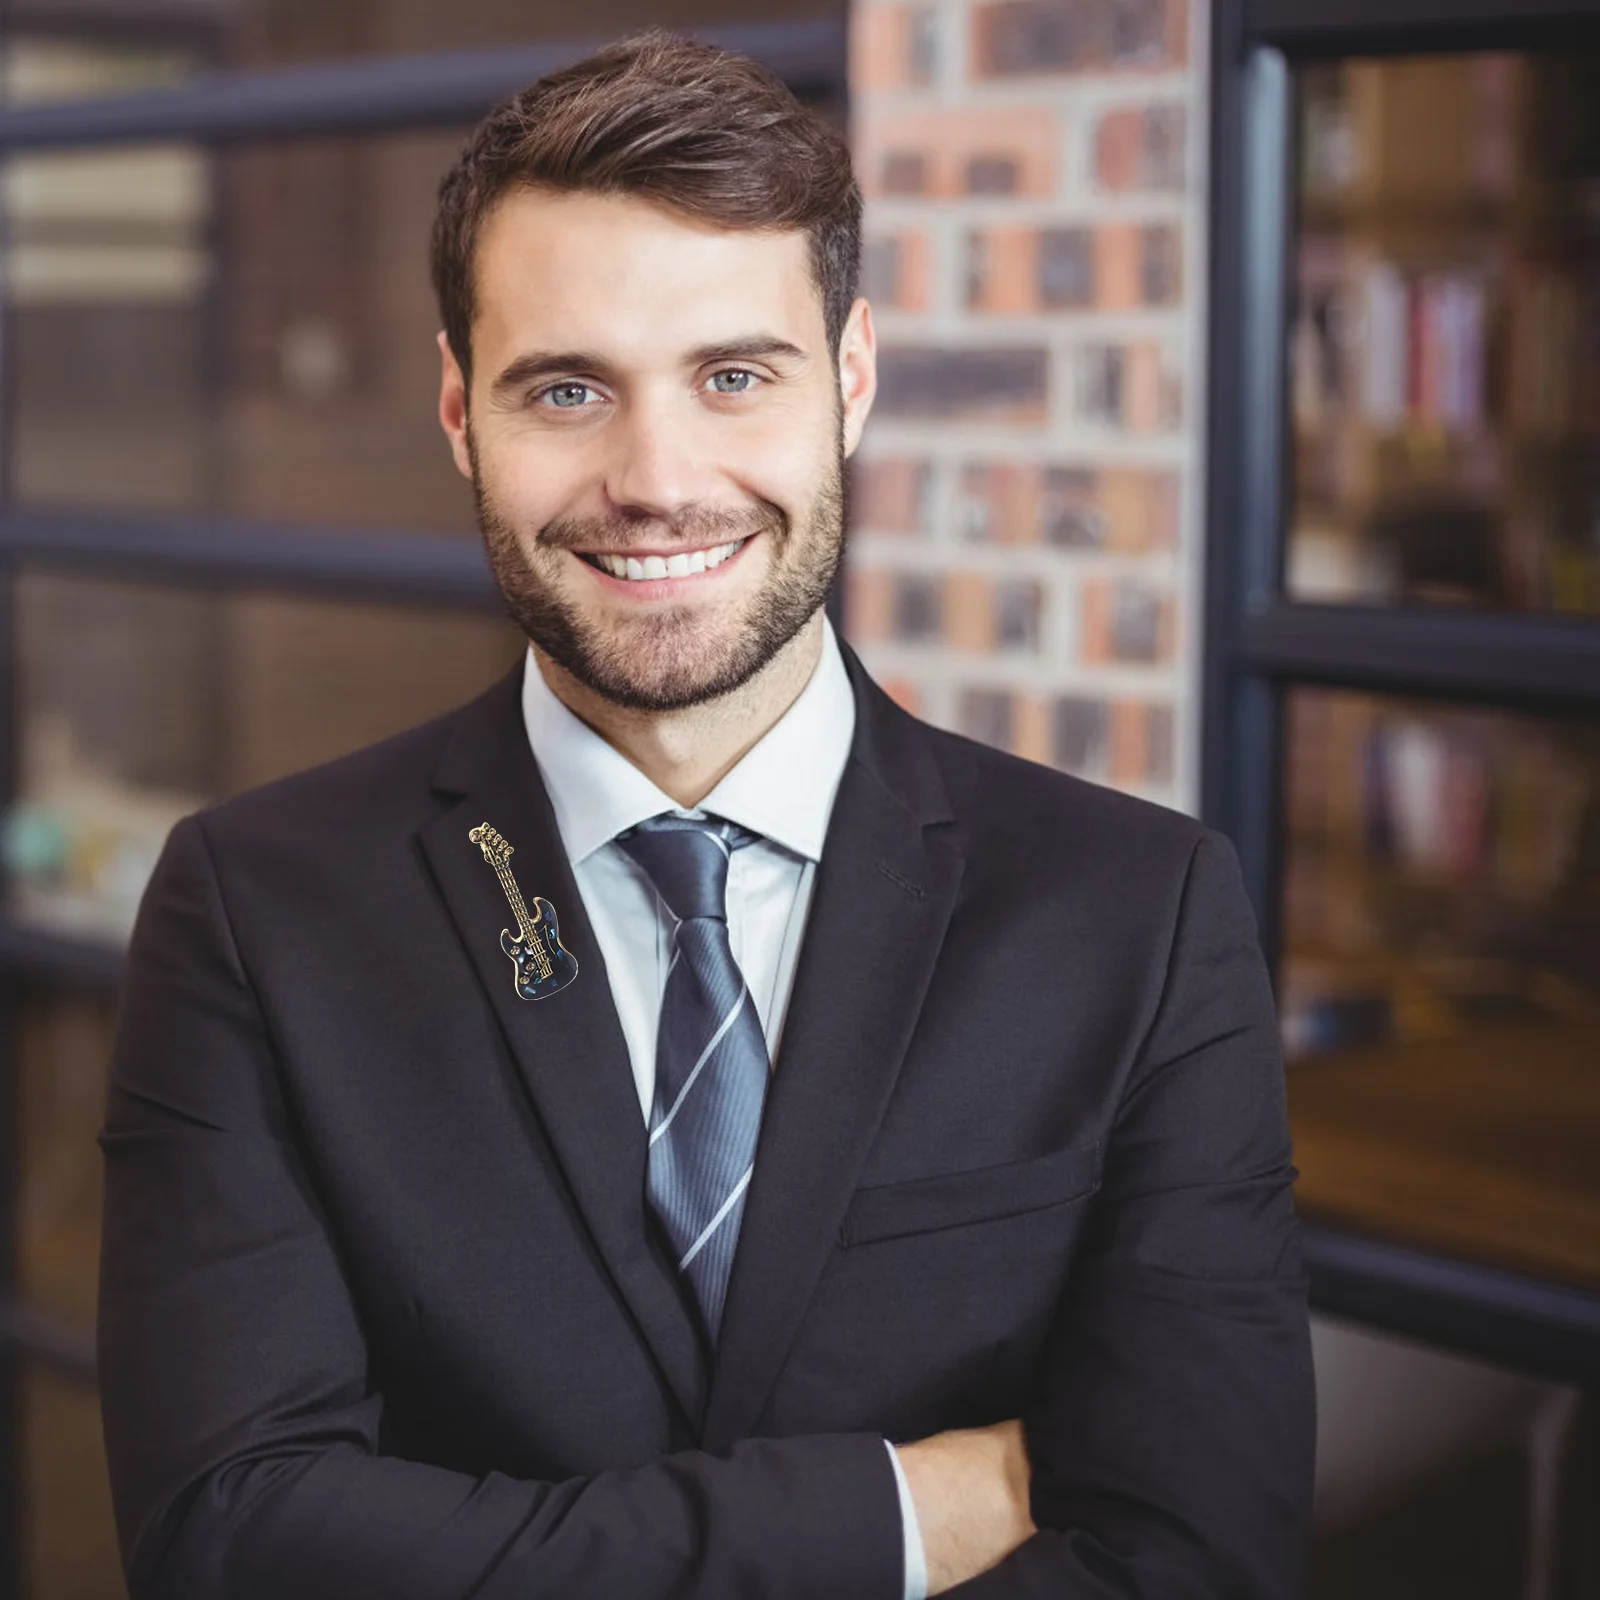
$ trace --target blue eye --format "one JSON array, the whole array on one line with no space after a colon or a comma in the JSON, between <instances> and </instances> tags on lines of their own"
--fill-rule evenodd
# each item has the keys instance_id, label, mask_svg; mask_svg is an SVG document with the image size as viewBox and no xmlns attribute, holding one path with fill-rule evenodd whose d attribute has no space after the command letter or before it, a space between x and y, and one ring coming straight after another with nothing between
<instances>
[{"instance_id":1,"label":"blue eye","mask_svg":"<svg viewBox=\"0 0 1600 1600\"><path fill-rule=\"evenodd\" d=\"M746 393L760 382L757 375L745 369L725 369L714 374L709 381L716 393L725 394L735 394Z\"/></svg>"},{"instance_id":2,"label":"blue eye","mask_svg":"<svg viewBox=\"0 0 1600 1600\"><path fill-rule=\"evenodd\" d=\"M540 397L555 407L565 409L581 408L586 402L585 397L596 394L588 385L576 382L567 382L554 385L544 391Z\"/></svg>"}]
</instances>

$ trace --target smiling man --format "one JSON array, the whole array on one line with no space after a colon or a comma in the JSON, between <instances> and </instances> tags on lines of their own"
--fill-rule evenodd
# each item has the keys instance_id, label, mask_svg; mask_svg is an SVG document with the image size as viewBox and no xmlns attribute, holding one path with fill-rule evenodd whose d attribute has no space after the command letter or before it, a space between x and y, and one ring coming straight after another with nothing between
<instances>
[{"instance_id":1,"label":"smiling man","mask_svg":"<svg viewBox=\"0 0 1600 1600\"><path fill-rule=\"evenodd\" d=\"M442 185L433 260L443 322L440 421L476 497L491 568L530 649L517 673L451 717L180 823L149 890L131 950L108 1109L100 1354L112 1488L133 1600L591 1600L920 1600L921 1596L1278 1600L1298 1592L1309 1499L1313 1404L1273 1001L1230 846L1194 820L1002 755L915 722L876 688L824 617L844 543L843 473L874 398L875 333L856 288L860 201L840 137L750 61L651 33L536 83L485 120Z\"/></svg>"}]
</instances>

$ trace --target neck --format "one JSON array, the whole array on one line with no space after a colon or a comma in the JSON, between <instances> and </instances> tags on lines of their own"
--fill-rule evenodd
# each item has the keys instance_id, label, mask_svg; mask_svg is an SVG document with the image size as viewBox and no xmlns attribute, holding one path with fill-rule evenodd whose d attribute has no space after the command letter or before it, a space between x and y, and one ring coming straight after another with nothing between
<instances>
[{"instance_id":1,"label":"neck","mask_svg":"<svg viewBox=\"0 0 1600 1600\"><path fill-rule=\"evenodd\" d=\"M732 767L772 728L799 696L821 657L824 618L820 611L742 687L716 700L675 711L643 711L617 706L586 687L535 645L535 659L546 684L561 702L630 761L680 807L696 807Z\"/></svg>"}]
</instances>

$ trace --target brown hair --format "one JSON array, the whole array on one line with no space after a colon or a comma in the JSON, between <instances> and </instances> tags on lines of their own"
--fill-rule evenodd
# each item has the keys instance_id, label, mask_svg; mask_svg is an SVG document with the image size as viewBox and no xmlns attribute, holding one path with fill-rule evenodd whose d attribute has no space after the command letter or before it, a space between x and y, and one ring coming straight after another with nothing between
<instances>
[{"instance_id":1,"label":"brown hair","mask_svg":"<svg viewBox=\"0 0 1600 1600\"><path fill-rule=\"evenodd\" d=\"M802 106L777 76L754 60L654 28L638 33L539 80L495 108L477 128L441 184L432 240L433 281L449 346L469 380L475 297L474 256L483 222L504 194L521 187L634 195L688 216L739 230L806 230L831 350L836 352L856 290L859 270L861 200L844 138L817 114Z\"/></svg>"}]
</instances>

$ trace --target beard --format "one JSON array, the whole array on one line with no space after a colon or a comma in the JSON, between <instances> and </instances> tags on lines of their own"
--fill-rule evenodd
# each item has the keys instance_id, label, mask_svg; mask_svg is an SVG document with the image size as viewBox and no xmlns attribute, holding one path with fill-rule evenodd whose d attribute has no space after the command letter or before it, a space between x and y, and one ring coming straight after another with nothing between
<instances>
[{"instance_id":1,"label":"beard","mask_svg":"<svg viewBox=\"0 0 1600 1600\"><path fill-rule=\"evenodd\" d=\"M831 467L799 529L780 507L765 500L741 511L691 511L670 519L641 516L555 519L538 530L529 553L517 528L496 506L485 485L469 435L474 497L490 567L511 617L527 638L585 687L620 708L655 712L674 711L720 699L748 683L800 630L824 603L842 560L845 522L845 475L842 437L836 441ZM697 549L765 534L770 543L769 570L759 590L742 602L736 615L692 605L670 605L601 625L559 594L553 570L541 570L540 555L546 552L604 552L626 547L647 530L665 536L664 541Z\"/></svg>"}]
</instances>

